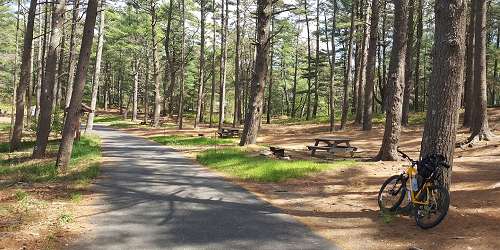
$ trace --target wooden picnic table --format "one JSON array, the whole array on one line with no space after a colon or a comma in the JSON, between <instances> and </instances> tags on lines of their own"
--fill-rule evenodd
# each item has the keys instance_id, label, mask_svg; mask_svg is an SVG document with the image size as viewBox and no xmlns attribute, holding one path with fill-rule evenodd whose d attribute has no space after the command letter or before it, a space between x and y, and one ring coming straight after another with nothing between
<instances>
[{"instance_id":1,"label":"wooden picnic table","mask_svg":"<svg viewBox=\"0 0 500 250\"><path fill-rule=\"evenodd\" d=\"M349 143L353 140L351 138L341 137L321 137L319 138L315 138L315 144L312 146L308 146L308 149L312 151L311 155L314 156L317 149L318 150L324 150L330 153L343 152L350 152L352 157L357 149L356 147L352 147ZM320 143L325 144L327 145L321 146L319 145ZM341 144L345 144L345 146L343 145L339 145Z\"/></svg>"},{"instance_id":2,"label":"wooden picnic table","mask_svg":"<svg viewBox=\"0 0 500 250\"><path fill-rule=\"evenodd\" d=\"M239 136L240 132L240 130L239 128L227 127L221 127L218 131L219 137L232 137Z\"/></svg>"}]
</instances>

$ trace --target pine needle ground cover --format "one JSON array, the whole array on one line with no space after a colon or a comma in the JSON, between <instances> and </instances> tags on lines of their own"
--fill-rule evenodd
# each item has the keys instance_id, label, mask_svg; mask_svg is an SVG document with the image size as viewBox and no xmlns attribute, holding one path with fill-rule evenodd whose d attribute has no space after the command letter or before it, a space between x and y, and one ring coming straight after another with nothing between
<instances>
[{"instance_id":1,"label":"pine needle ground cover","mask_svg":"<svg viewBox=\"0 0 500 250\"><path fill-rule=\"evenodd\" d=\"M229 175L240 179L261 182L277 182L284 181L288 179L299 178L330 169L349 166L355 166L355 161L351 160L342 160L325 163L306 160L279 160L252 154L244 149L233 147L228 148L216 149L210 149L203 152L197 156L197 160L202 164L208 167L222 172Z\"/></svg>"},{"instance_id":2,"label":"pine needle ground cover","mask_svg":"<svg viewBox=\"0 0 500 250\"><path fill-rule=\"evenodd\" d=\"M9 249L18 249L24 246L33 249L59 249L69 242L73 236L81 232L81 225L78 217L86 208L81 205L85 200L86 195L90 195L89 187L92 180L98 176L100 171L101 152L100 139L96 136L82 136L80 141L75 142L72 154L72 158L66 175L58 175L55 163L55 157L58 147L58 140L51 140L48 146L47 158L39 159L30 159L34 143L32 137L27 136L27 140L23 142L21 152L8 153L9 146L7 140L8 130L0 129L0 234L7 237L0 237L0 245Z\"/></svg>"}]
</instances>

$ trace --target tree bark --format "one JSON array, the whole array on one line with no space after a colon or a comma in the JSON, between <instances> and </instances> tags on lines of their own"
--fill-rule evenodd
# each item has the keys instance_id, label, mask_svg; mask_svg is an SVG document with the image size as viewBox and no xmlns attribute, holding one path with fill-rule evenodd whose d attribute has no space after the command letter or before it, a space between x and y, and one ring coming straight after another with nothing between
<instances>
[{"instance_id":1,"label":"tree bark","mask_svg":"<svg viewBox=\"0 0 500 250\"><path fill-rule=\"evenodd\" d=\"M48 142L48 139L51 128L54 91L53 93L57 66L57 56L59 48L59 44L61 39L61 31L64 20L65 4L65 0L57 0L54 5L54 10L52 16L52 20L51 35L47 54L46 69L46 75L42 82L42 91L40 101L40 115L37 128L36 143L33 153L33 158L41 158L45 153Z\"/></svg>"},{"instance_id":2,"label":"tree bark","mask_svg":"<svg viewBox=\"0 0 500 250\"><path fill-rule=\"evenodd\" d=\"M216 12L215 0L212 1L212 5L213 11L212 9L213 28L212 47L213 45L212 58L212 69L211 90L210 102L209 123L209 127L213 127L213 116L215 103L215 99L216 77L216 69L215 71L216 65L216 49L217 51L216 42L216 20L215 16Z\"/></svg>"},{"instance_id":3,"label":"tree bark","mask_svg":"<svg viewBox=\"0 0 500 250\"><path fill-rule=\"evenodd\" d=\"M404 85L404 75L405 69L404 65L405 59L407 42L406 41L407 37L408 7L408 0L394 0L395 9L393 43L393 47L391 53L391 58L389 68L388 91L389 105L387 108L384 135L382 145L378 154L375 158L377 160L397 160L398 156L397 149L399 142L401 130L402 101Z\"/></svg>"},{"instance_id":4,"label":"tree bark","mask_svg":"<svg viewBox=\"0 0 500 250\"><path fill-rule=\"evenodd\" d=\"M240 66L240 51L241 47L240 45L241 41L240 34L240 0L236 0L236 34L235 57L235 64L234 68L235 80L235 100L234 107L233 128L240 124L241 118L241 102L240 71L241 67Z\"/></svg>"},{"instance_id":5,"label":"tree bark","mask_svg":"<svg viewBox=\"0 0 500 250\"><path fill-rule=\"evenodd\" d=\"M458 119L458 111L460 104L460 91L463 79L464 54L465 48L465 0L451 0L447 1L437 1L434 6L435 12L434 52L433 61L433 69L430 79L428 92L429 96L427 113L423 136L421 144L421 151L420 156L423 158L431 154L441 154L445 156L450 166L453 164L453 157ZM444 184L449 187L451 180L451 176L452 168L444 170Z\"/></svg>"},{"instance_id":6,"label":"tree bark","mask_svg":"<svg viewBox=\"0 0 500 250\"><path fill-rule=\"evenodd\" d=\"M310 37L310 33L309 20L308 15L307 0L303 0L304 2L305 18L307 33L307 40L308 54L307 61L308 65L307 70L307 93L306 120L310 120L311 102L311 87L312 89L311 82L311 52Z\"/></svg>"},{"instance_id":7,"label":"tree bark","mask_svg":"<svg viewBox=\"0 0 500 250\"><path fill-rule=\"evenodd\" d=\"M132 117L132 121L136 122L137 120L138 99L138 88L139 80L138 65L138 61L136 60L134 60L133 67L134 80L133 91L133 100Z\"/></svg>"},{"instance_id":8,"label":"tree bark","mask_svg":"<svg viewBox=\"0 0 500 250\"><path fill-rule=\"evenodd\" d=\"M218 127L221 128L224 124L225 119L226 91L226 71L227 49L227 41L228 17L227 19L228 11L228 0L225 0L225 8L224 5L224 1L222 2L221 15L221 47L220 70L220 86L219 93L220 91L219 102L219 120Z\"/></svg>"},{"instance_id":9,"label":"tree bark","mask_svg":"<svg viewBox=\"0 0 500 250\"><path fill-rule=\"evenodd\" d=\"M474 85L473 98L474 102L473 125L472 133L467 142L472 144L473 142L484 140L489 141L494 136L489 128L487 110L487 80L486 73L487 75L486 52L486 24L487 0L475 0L475 23L474 30L475 28L474 59Z\"/></svg>"},{"instance_id":10,"label":"tree bark","mask_svg":"<svg viewBox=\"0 0 500 250\"><path fill-rule=\"evenodd\" d=\"M413 86L413 55L414 33L414 14L415 4L413 0L409 2L408 20L408 24L407 47L405 59L405 83L403 99L402 122L402 126L408 126L408 121L410 108L410 104L411 94Z\"/></svg>"},{"instance_id":11,"label":"tree bark","mask_svg":"<svg viewBox=\"0 0 500 250\"><path fill-rule=\"evenodd\" d=\"M328 23L326 19L326 14L325 17L325 33L327 48L329 59L330 72L329 79L330 80L329 85L329 131L332 132L335 130L335 103L334 96L335 98L334 85L335 61L336 52L335 45L336 18L337 10L337 0L333 0L333 12L332 23L331 40L330 38L331 46L331 52L328 43Z\"/></svg>"},{"instance_id":12,"label":"tree bark","mask_svg":"<svg viewBox=\"0 0 500 250\"><path fill-rule=\"evenodd\" d=\"M182 22L182 27L181 48L181 65L180 72L181 76L180 83L179 104L178 118L179 122L178 125L179 125L178 129L183 129L183 120L184 98L184 93L185 71L185 21L186 17L185 16L185 0L182 0L182 18L181 16Z\"/></svg>"},{"instance_id":13,"label":"tree bark","mask_svg":"<svg viewBox=\"0 0 500 250\"><path fill-rule=\"evenodd\" d=\"M157 19L157 15L156 11L157 5L156 0L150 0L151 27L151 45L152 51L153 73L153 81L155 89L154 110L153 123L153 127L158 127L160 119L161 105L161 91L159 78L157 54L156 31Z\"/></svg>"},{"instance_id":14,"label":"tree bark","mask_svg":"<svg viewBox=\"0 0 500 250\"><path fill-rule=\"evenodd\" d=\"M464 91L464 108L463 127L471 127L473 122L472 117L473 119L474 94L473 96L474 88L474 36L475 14L475 5L473 1L468 4L470 5L469 12L470 12L467 26L466 35L466 50L465 54L466 58L465 74Z\"/></svg>"},{"instance_id":15,"label":"tree bark","mask_svg":"<svg viewBox=\"0 0 500 250\"><path fill-rule=\"evenodd\" d=\"M30 79L31 63L33 34L37 0L30 0L30 6L28 12L28 17L26 29L24 37L23 45L23 49L21 61L21 68L20 77L15 96L15 108L16 106L15 115L15 121L14 126L12 131L12 135L10 143L10 152L14 151L19 150L22 136L23 129L24 109L24 99L25 95Z\"/></svg>"},{"instance_id":16,"label":"tree bark","mask_svg":"<svg viewBox=\"0 0 500 250\"><path fill-rule=\"evenodd\" d=\"M362 48L361 52L359 76L358 87L358 95L356 112L355 123L358 124L362 124L363 120L365 101L365 91L366 79L368 46L370 35L370 30L368 26L368 20L370 20L370 14L369 10L370 8L370 4L365 4L368 6L362 8L362 12L364 17L363 24L364 22L363 29L363 35L361 48Z\"/></svg>"},{"instance_id":17,"label":"tree bark","mask_svg":"<svg viewBox=\"0 0 500 250\"><path fill-rule=\"evenodd\" d=\"M299 50L298 48L299 44L299 40L300 32L297 32L296 39L295 55L294 66L294 77L292 91L292 95L291 106L292 104L291 113L291 117L294 118L296 114L296 94L298 79L297 80L298 74L298 56Z\"/></svg>"},{"instance_id":18,"label":"tree bark","mask_svg":"<svg viewBox=\"0 0 500 250\"><path fill-rule=\"evenodd\" d=\"M75 63L76 47L75 43L76 33L76 28L78 20L79 6L80 0L74 0L73 5L72 18L70 38L69 52L69 56L68 61L69 62L68 69L67 87L66 92L65 105L66 109L69 105L72 93L72 88L74 77Z\"/></svg>"},{"instance_id":19,"label":"tree bark","mask_svg":"<svg viewBox=\"0 0 500 250\"><path fill-rule=\"evenodd\" d=\"M420 92L419 94L420 84L420 70L421 52L421 48L423 32L423 5L424 1L423 0L419 0L418 10L417 27L417 34L415 48L416 56L415 60L414 83L415 88L414 91L414 109L415 111L419 111L420 102L419 98Z\"/></svg>"},{"instance_id":20,"label":"tree bark","mask_svg":"<svg viewBox=\"0 0 500 250\"><path fill-rule=\"evenodd\" d=\"M366 86L364 98L365 103L364 103L363 126L363 130L367 131L372 129L373 107L374 84L375 80L375 68L377 47L378 35L379 9L379 0L372 0L371 11L371 17L370 32L368 50L366 70Z\"/></svg>"},{"instance_id":21,"label":"tree bark","mask_svg":"<svg viewBox=\"0 0 500 250\"><path fill-rule=\"evenodd\" d=\"M343 101L342 110L341 123L340 130L342 130L346 127L348 111L349 110L348 93L349 84L352 82L352 55L353 39L355 27L355 11L356 7L354 1L351 4L350 30L349 32L348 47L346 63L346 68L344 80L343 85Z\"/></svg>"},{"instance_id":22,"label":"tree bark","mask_svg":"<svg viewBox=\"0 0 500 250\"><path fill-rule=\"evenodd\" d=\"M320 8L319 4L319 0L316 0L316 41L315 62L315 71L314 78L315 76L314 89L314 100L312 114L313 119L315 119L317 115L318 106L319 102L319 97L318 93L319 83L318 76L319 78L319 59L320 61L319 54L320 50L319 45L320 47L320 41L319 37L320 33L319 16Z\"/></svg>"},{"instance_id":23,"label":"tree bark","mask_svg":"<svg viewBox=\"0 0 500 250\"><path fill-rule=\"evenodd\" d=\"M68 165L70 160L73 147L74 135L77 128L81 114L81 106L83 94L92 45L94 33L93 33L96 21L98 0L89 0L88 3L84 27L80 53L76 73L75 80L73 84L73 91L69 108L67 114L61 141L58 152L56 165L60 173L66 173Z\"/></svg>"},{"instance_id":24,"label":"tree bark","mask_svg":"<svg viewBox=\"0 0 500 250\"><path fill-rule=\"evenodd\" d=\"M205 6L205 0L200 0L201 30L200 53L199 67L198 84L197 107L196 114L194 122L194 128L197 128L202 111L203 98L204 78L205 56L205 21L206 17ZM235 70L235 74L237 74L238 70ZM236 51L239 49L237 47Z\"/></svg>"},{"instance_id":25,"label":"tree bark","mask_svg":"<svg viewBox=\"0 0 500 250\"><path fill-rule=\"evenodd\" d=\"M271 123L272 103L272 92L274 80L273 73L274 50L274 44L272 36L269 41L270 45L270 49L269 68L269 85L267 90L268 90L267 108L266 117L266 124L270 124ZM271 18L271 28L270 34L273 34L274 31L275 19L273 15ZM274 5L273 8L272 12L274 12Z\"/></svg>"},{"instance_id":26,"label":"tree bark","mask_svg":"<svg viewBox=\"0 0 500 250\"><path fill-rule=\"evenodd\" d=\"M36 95L36 100L35 115L34 119L37 121L38 120L39 112L39 108L41 92L41 86L43 75L43 57L42 52L43 48L42 21L42 9L41 5L39 5L38 10L39 19L38 28L38 36L41 36L38 38L37 49L37 74Z\"/></svg>"},{"instance_id":27,"label":"tree bark","mask_svg":"<svg viewBox=\"0 0 500 250\"><path fill-rule=\"evenodd\" d=\"M268 70L268 55L270 47L269 34L270 33L269 29L272 12L272 0L257 0L257 30L256 28L257 35L256 54L253 74L252 79L251 94L246 116L244 128L239 145L242 146L256 143L259 127L263 109L263 101L266 75Z\"/></svg>"},{"instance_id":28,"label":"tree bark","mask_svg":"<svg viewBox=\"0 0 500 250\"><path fill-rule=\"evenodd\" d=\"M96 110L97 98L99 86L101 66L102 52L104 43L105 21L105 15L104 0L101 0L101 6L99 26L98 41L97 48L95 65L93 77L93 81L91 101L90 107L92 111L88 115L87 123L85 131L87 134L93 130L93 123Z\"/></svg>"}]
</instances>

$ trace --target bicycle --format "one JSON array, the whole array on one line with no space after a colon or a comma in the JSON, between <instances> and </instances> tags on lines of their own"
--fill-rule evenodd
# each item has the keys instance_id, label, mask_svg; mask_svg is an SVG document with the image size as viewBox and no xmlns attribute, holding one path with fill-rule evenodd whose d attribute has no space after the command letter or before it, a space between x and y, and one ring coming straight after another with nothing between
<instances>
[{"instance_id":1,"label":"bicycle","mask_svg":"<svg viewBox=\"0 0 500 250\"><path fill-rule=\"evenodd\" d=\"M439 155L432 155L420 161L415 161L403 152L398 149L397 151L406 159L412 163L402 174L392 176L385 181L381 187L378 196L378 203L381 210L384 211L396 212L400 207L406 195L409 205L413 210L416 223L421 229L428 229L436 226L444 219L447 214L450 200L448 191L442 183L442 167L451 168L446 162L445 156ZM407 184L409 180L410 185Z\"/></svg>"}]
</instances>

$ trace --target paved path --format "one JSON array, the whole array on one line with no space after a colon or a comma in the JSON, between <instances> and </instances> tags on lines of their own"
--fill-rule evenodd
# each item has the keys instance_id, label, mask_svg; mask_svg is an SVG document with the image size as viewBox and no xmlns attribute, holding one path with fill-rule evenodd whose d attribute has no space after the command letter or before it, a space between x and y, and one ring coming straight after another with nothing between
<instances>
[{"instance_id":1,"label":"paved path","mask_svg":"<svg viewBox=\"0 0 500 250\"><path fill-rule=\"evenodd\" d=\"M89 217L93 228L83 239L70 248L75 249L271 249L275 250L288 249L336 249L334 245L315 234L290 216L283 214L277 209L262 201L247 191L225 180L197 165L172 149L138 137L129 135L101 126L96 126L97 131L103 140L103 151L105 158L102 175L97 181L96 192L103 194L101 204L95 204L98 213Z\"/></svg>"}]
</instances>

